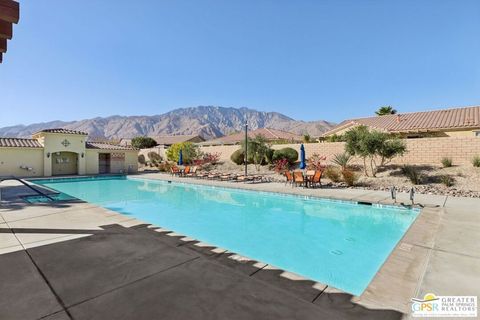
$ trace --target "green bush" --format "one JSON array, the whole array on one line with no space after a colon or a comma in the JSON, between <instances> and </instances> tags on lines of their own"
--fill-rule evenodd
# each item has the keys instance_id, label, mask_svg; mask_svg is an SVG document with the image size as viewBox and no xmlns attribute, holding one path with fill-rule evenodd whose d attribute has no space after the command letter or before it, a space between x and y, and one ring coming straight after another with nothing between
<instances>
[{"instance_id":1,"label":"green bush","mask_svg":"<svg viewBox=\"0 0 480 320\"><path fill-rule=\"evenodd\" d=\"M475 156L472 160L472 165L475 167L480 167L480 156Z\"/></svg>"},{"instance_id":2,"label":"green bush","mask_svg":"<svg viewBox=\"0 0 480 320\"><path fill-rule=\"evenodd\" d=\"M352 157L349 153L345 152L340 154L335 154L333 157L332 162L336 164L341 167L342 170L344 170L348 168L349 163L352 158Z\"/></svg>"},{"instance_id":3,"label":"green bush","mask_svg":"<svg viewBox=\"0 0 480 320\"><path fill-rule=\"evenodd\" d=\"M455 182L454 178L448 175L444 175L440 177L440 179L441 183L448 187L449 187L453 186Z\"/></svg>"},{"instance_id":4,"label":"green bush","mask_svg":"<svg viewBox=\"0 0 480 320\"><path fill-rule=\"evenodd\" d=\"M138 163L139 163L143 165L145 165L146 161L145 156L143 154L139 154L141 155L138 155Z\"/></svg>"},{"instance_id":5,"label":"green bush","mask_svg":"<svg viewBox=\"0 0 480 320\"><path fill-rule=\"evenodd\" d=\"M265 157L267 164L273 164L273 158L274 150L269 148L266 152Z\"/></svg>"},{"instance_id":6,"label":"green bush","mask_svg":"<svg viewBox=\"0 0 480 320\"><path fill-rule=\"evenodd\" d=\"M182 150L182 158L184 164L189 164L193 162L193 160L198 159L201 155L200 151L198 146L190 142L184 142L182 143L176 143L172 145L167 149L166 154L168 160L178 163L180 150Z\"/></svg>"},{"instance_id":7,"label":"green bush","mask_svg":"<svg viewBox=\"0 0 480 320\"><path fill-rule=\"evenodd\" d=\"M368 176L367 165L367 159L370 163L370 170L373 177L375 177L379 167L383 166L392 159L397 156L403 155L406 151L406 146L405 142L387 133L373 130L370 131L368 127L364 126L358 126L346 132L344 136L346 141L345 148L346 152L353 156L357 156L363 159L364 165L364 172L366 176ZM376 159L380 158L380 164L377 164Z\"/></svg>"},{"instance_id":8,"label":"green bush","mask_svg":"<svg viewBox=\"0 0 480 320\"><path fill-rule=\"evenodd\" d=\"M147 155L150 160L150 161L155 162L161 161L162 159L162 158L157 152L151 151L150 150Z\"/></svg>"},{"instance_id":9,"label":"green bush","mask_svg":"<svg viewBox=\"0 0 480 320\"><path fill-rule=\"evenodd\" d=\"M295 149L287 147L277 150L275 150L272 157L273 161L275 161L283 159L287 159L290 165L295 163L298 159L298 153Z\"/></svg>"},{"instance_id":10,"label":"green bush","mask_svg":"<svg viewBox=\"0 0 480 320\"><path fill-rule=\"evenodd\" d=\"M244 164L244 153L242 149L239 149L232 153L232 154L230 158L232 162L238 165L240 165Z\"/></svg>"},{"instance_id":11,"label":"green bush","mask_svg":"<svg viewBox=\"0 0 480 320\"><path fill-rule=\"evenodd\" d=\"M445 168L450 167L452 167L452 163L453 163L452 159L447 157L443 157L445 158L442 158L441 162L443 167Z\"/></svg>"},{"instance_id":12,"label":"green bush","mask_svg":"<svg viewBox=\"0 0 480 320\"><path fill-rule=\"evenodd\" d=\"M403 174L407 176L412 183L416 185L421 184L422 184L423 177L419 170L414 166L406 165L404 165L404 167L402 169Z\"/></svg>"},{"instance_id":13,"label":"green bush","mask_svg":"<svg viewBox=\"0 0 480 320\"><path fill-rule=\"evenodd\" d=\"M141 149L151 148L157 145L157 143L153 138L141 136L140 137L136 137L132 139L131 144L134 148Z\"/></svg>"}]
</instances>

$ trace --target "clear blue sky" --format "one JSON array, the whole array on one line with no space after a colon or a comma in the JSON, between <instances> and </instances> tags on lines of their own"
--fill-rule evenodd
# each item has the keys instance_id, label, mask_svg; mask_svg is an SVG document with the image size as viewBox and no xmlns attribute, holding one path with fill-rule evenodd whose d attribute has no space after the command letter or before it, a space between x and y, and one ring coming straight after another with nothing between
<instances>
[{"instance_id":1,"label":"clear blue sky","mask_svg":"<svg viewBox=\"0 0 480 320\"><path fill-rule=\"evenodd\" d=\"M0 126L55 120L71 120L118 114L123 115L160 114L175 108L201 105L242 106L268 111L277 111L298 119L340 121L345 118L370 115L378 106L389 104L403 112L467 105L480 104L480 0L391 1L251 0L193 0L147 1L119 0L77 1L55 0L21 0L21 18L0 68Z\"/></svg>"}]
</instances>

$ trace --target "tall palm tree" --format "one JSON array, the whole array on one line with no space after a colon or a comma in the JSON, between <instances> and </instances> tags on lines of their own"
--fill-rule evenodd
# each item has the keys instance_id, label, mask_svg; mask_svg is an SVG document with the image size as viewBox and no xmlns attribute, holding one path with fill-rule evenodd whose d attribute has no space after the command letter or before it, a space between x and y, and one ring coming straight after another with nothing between
<instances>
[{"instance_id":1,"label":"tall palm tree","mask_svg":"<svg viewBox=\"0 0 480 320\"><path fill-rule=\"evenodd\" d=\"M394 114L398 113L396 112L398 111L391 106L382 106L375 112L378 116Z\"/></svg>"}]
</instances>

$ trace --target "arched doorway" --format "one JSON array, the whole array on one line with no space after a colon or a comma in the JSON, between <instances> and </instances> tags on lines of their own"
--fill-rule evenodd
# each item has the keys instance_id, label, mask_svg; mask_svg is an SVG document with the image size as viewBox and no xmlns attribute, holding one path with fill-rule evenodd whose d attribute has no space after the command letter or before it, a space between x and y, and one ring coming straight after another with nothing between
<instances>
[{"instance_id":1,"label":"arched doorway","mask_svg":"<svg viewBox=\"0 0 480 320\"><path fill-rule=\"evenodd\" d=\"M73 152L53 152L52 155L52 175L74 175L78 173L78 154Z\"/></svg>"}]
</instances>

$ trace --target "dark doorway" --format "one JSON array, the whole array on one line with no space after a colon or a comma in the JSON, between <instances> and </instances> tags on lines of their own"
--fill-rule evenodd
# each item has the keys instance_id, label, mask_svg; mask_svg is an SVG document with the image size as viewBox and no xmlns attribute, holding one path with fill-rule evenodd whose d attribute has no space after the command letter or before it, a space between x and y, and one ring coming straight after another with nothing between
<instances>
[{"instance_id":1,"label":"dark doorway","mask_svg":"<svg viewBox=\"0 0 480 320\"><path fill-rule=\"evenodd\" d=\"M99 173L101 174L110 173L110 154L108 153L99 153Z\"/></svg>"}]
</instances>

